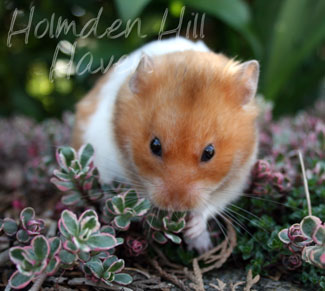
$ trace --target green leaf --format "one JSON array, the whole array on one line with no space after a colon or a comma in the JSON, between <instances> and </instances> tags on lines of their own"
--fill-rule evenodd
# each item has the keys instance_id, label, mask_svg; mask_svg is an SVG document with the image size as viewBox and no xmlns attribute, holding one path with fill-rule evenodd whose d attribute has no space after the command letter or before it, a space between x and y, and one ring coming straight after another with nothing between
<instances>
[{"instance_id":1,"label":"green leaf","mask_svg":"<svg viewBox=\"0 0 325 291\"><path fill-rule=\"evenodd\" d=\"M161 244L163 244L167 242L167 238L163 235L163 233L156 231L154 233L153 231L152 237L155 241Z\"/></svg>"},{"instance_id":2,"label":"green leaf","mask_svg":"<svg viewBox=\"0 0 325 291\"><path fill-rule=\"evenodd\" d=\"M73 192L73 193L66 195L65 195L61 198L61 202L65 205L72 205L77 203L81 200L81 196L79 192Z\"/></svg>"},{"instance_id":3,"label":"green leaf","mask_svg":"<svg viewBox=\"0 0 325 291\"><path fill-rule=\"evenodd\" d=\"M150 209L151 205L150 201L147 199L142 199L142 201L137 205L133 208L135 212L136 212L138 216L142 216L146 214L149 209Z\"/></svg>"},{"instance_id":4,"label":"green leaf","mask_svg":"<svg viewBox=\"0 0 325 291\"><path fill-rule=\"evenodd\" d=\"M163 225L162 224L161 220L157 219L159 218L154 215L155 214L150 214L146 219L146 221L152 229L157 230L157 231L161 230Z\"/></svg>"},{"instance_id":5,"label":"green leaf","mask_svg":"<svg viewBox=\"0 0 325 291\"><path fill-rule=\"evenodd\" d=\"M123 200L122 196L115 196L111 199L113 207L115 212L119 214L123 214L124 212L125 207L124 204L124 198Z\"/></svg>"},{"instance_id":6,"label":"green leaf","mask_svg":"<svg viewBox=\"0 0 325 291\"><path fill-rule=\"evenodd\" d=\"M121 18L125 21L136 18L150 1L151 0L131 0L133 1L125 0L115 0L115 4L117 7L118 12Z\"/></svg>"},{"instance_id":7,"label":"green leaf","mask_svg":"<svg viewBox=\"0 0 325 291\"><path fill-rule=\"evenodd\" d=\"M28 233L24 229L20 229L17 233L16 236L18 241L23 243L27 243L30 239L30 237Z\"/></svg>"},{"instance_id":8,"label":"green leaf","mask_svg":"<svg viewBox=\"0 0 325 291\"><path fill-rule=\"evenodd\" d=\"M94 150L91 144L87 144L87 145L82 146L79 151L80 163L82 168L86 168L84 167L88 166L92 159L92 157L94 154Z\"/></svg>"},{"instance_id":9,"label":"green leaf","mask_svg":"<svg viewBox=\"0 0 325 291\"><path fill-rule=\"evenodd\" d=\"M107 250L115 247L117 242L115 237L112 236L108 234L102 234L98 235L93 235L88 239L87 244L92 250L96 250L98 251L103 250Z\"/></svg>"},{"instance_id":10,"label":"green leaf","mask_svg":"<svg viewBox=\"0 0 325 291\"><path fill-rule=\"evenodd\" d=\"M264 66L264 75L263 91L266 97L271 100L276 100L280 95L279 93L292 77L299 67L302 67L304 61L314 52L316 47L324 41L325 29L324 17L325 3L323 0L317 0L313 1L305 0L286 0L281 2L282 6L277 14L277 20L272 22L273 30L270 37L271 41L268 48L269 56ZM309 16L312 15L312 22ZM307 75L302 78L305 79Z\"/></svg>"},{"instance_id":11,"label":"green leaf","mask_svg":"<svg viewBox=\"0 0 325 291\"><path fill-rule=\"evenodd\" d=\"M315 231L313 235L313 239L317 244L321 245L325 245L325 226L319 225L319 226Z\"/></svg>"},{"instance_id":12,"label":"green leaf","mask_svg":"<svg viewBox=\"0 0 325 291\"><path fill-rule=\"evenodd\" d=\"M59 153L60 153L64 156L65 160L65 164L69 167L71 164L71 162L77 158L77 155L74 149L70 147L66 146L59 148Z\"/></svg>"},{"instance_id":13,"label":"green leaf","mask_svg":"<svg viewBox=\"0 0 325 291\"><path fill-rule=\"evenodd\" d=\"M28 207L24 209L23 209L20 214L20 219L24 227L25 229L26 227L26 226L29 220L33 219L35 216L35 212L33 208L29 207Z\"/></svg>"},{"instance_id":14,"label":"green leaf","mask_svg":"<svg viewBox=\"0 0 325 291\"><path fill-rule=\"evenodd\" d=\"M21 264L25 259L24 254L25 256L26 252L22 247L12 247L11 249L10 247L9 253L11 261L15 264Z\"/></svg>"},{"instance_id":15,"label":"green leaf","mask_svg":"<svg viewBox=\"0 0 325 291\"><path fill-rule=\"evenodd\" d=\"M134 190L130 190L125 194L124 199L125 203L124 207L127 208L132 208L137 204L139 199L137 194Z\"/></svg>"},{"instance_id":16,"label":"green leaf","mask_svg":"<svg viewBox=\"0 0 325 291\"><path fill-rule=\"evenodd\" d=\"M309 238L312 238L312 236L317 227L321 224L321 220L317 217L313 216L308 216L304 218L301 223L301 230L303 234Z\"/></svg>"},{"instance_id":17,"label":"green leaf","mask_svg":"<svg viewBox=\"0 0 325 291\"><path fill-rule=\"evenodd\" d=\"M46 259L47 258L49 254L50 248L49 244L45 237L41 235L39 235L33 239L31 244L33 248L35 254L38 259L38 260L42 261Z\"/></svg>"},{"instance_id":18,"label":"green leaf","mask_svg":"<svg viewBox=\"0 0 325 291\"><path fill-rule=\"evenodd\" d=\"M78 254L79 259L85 262L89 261L90 257L90 254L87 252L80 251Z\"/></svg>"},{"instance_id":19,"label":"green leaf","mask_svg":"<svg viewBox=\"0 0 325 291\"><path fill-rule=\"evenodd\" d=\"M13 219L5 218L3 222L3 229L5 233L9 236L11 236L15 235L18 229L18 225L17 224Z\"/></svg>"},{"instance_id":20,"label":"green leaf","mask_svg":"<svg viewBox=\"0 0 325 291\"><path fill-rule=\"evenodd\" d=\"M105 270L108 269L109 269L109 268L114 262L118 261L118 258L114 255L112 255L110 256L104 260L103 265L103 266Z\"/></svg>"},{"instance_id":21,"label":"green leaf","mask_svg":"<svg viewBox=\"0 0 325 291\"><path fill-rule=\"evenodd\" d=\"M68 210L64 210L62 214L61 213L61 218L64 226L68 233L73 236L78 236L79 232L79 228L77 219L75 214Z\"/></svg>"},{"instance_id":22,"label":"green leaf","mask_svg":"<svg viewBox=\"0 0 325 291\"><path fill-rule=\"evenodd\" d=\"M164 232L165 236L169 239L174 243L179 244L182 242L181 238L178 236L168 232Z\"/></svg>"},{"instance_id":23,"label":"green leaf","mask_svg":"<svg viewBox=\"0 0 325 291\"><path fill-rule=\"evenodd\" d=\"M50 247L50 257L52 257L56 254L58 253L61 248L61 241L58 237L54 237L49 239Z\"/></svg>"},{"instance_id":24,"label":"green leaf","mask_svg":"<svg viewBox=\"0 0 325 291\"><path fill-rule=\"evenodd\" d=\"M129 215L119 215L121 216L116 216L114 219L114 225L121 230L125 230L124 231L128 229L130 225L131 221L131 219Z\"/></svg>"},{"instance_id":25,"label":"green leaf","mask_svg":"<svg viewBox=\"0 0 325 291\"><path fill-rule=\"evenodd\" d=\"M62 249L59 253L59 255L60 259L63 264L71 265L72 264L77 260L77 256L76 255L72 253L67 251L67 250Z\"/></svg>"},{"instance_id":26,"label":"green leaf","mask_svg":"<svg viewBox=\"0 0 325 291\"><path fill-rule=\"evenodd\" d=\"M281 230L278 234L279 239L284 243L287 244L291 243L290 242L290 240L288 236L288 229L285 229Z\"/></svg>"},{"instance_id":27,"label":"green leaf","mask_svg":"<svg viewBox=\"0 0 325 291\"><path fill-rule=\"evenodd\" d=\"M106 225L107 226L103 226L100 231L102 233L106 233L110 234L114 236L116 235L115 229L113 227Z\"/></svg>"},{"instance_id":28,"label":"green leaf","mask_svg":"<svg viewBox=\"0 0 325 291\"><path fill-rule=\"evenodd\" d=\"M97 278L101 278L104 271L103 268L103 266L100 260L92 260L88 262L87 261L86 265L92 272Z\"/></svg>"},{"instance_id":29,"label":"green leaf","mask_svg":"<svg viewBox=\"0 0 325 291\"><path fill-rule=\"evenodd\" d=\"M46 268L45 272L49 275L53 275L56 271L57 270L60 263L60 261L58 257L53 257L49 262Z\"/></svg>"},{"instance_id":30,"label":"green leaf","mask_svg":"<svg viewBox=\"0 0 325 291\"><path fill-rule=\"evenodd\" d=\"M123 259L118 259L120 260L113 262L115 263L112 263L108 270L110 272L114 273L122 271L123 267L124 269L124 264L125 264Z\"/></svg>"},{"instance_id":31,"label":"green leaf","mask_svg":"<svg viewBox=\"0 0 325 291\"><path fill-rule=\"evenodd\" d=\"M79 237L83 240L87 240L91 234L99 230L100 226L100 224L97 218L98 217L87 217L81 221L80 226L80 230Z\"/></svg>"},{"instance_id":32,"label":"green leaf","mask_svg":"<svg viewBox=\"0 0 325 291\"><path fill-rule=\"evenodd\" d=\"M123 273L117 273L119 274L115 274L114 282L115 282L122 285L127 285L132 283L133 279L129 274Z\"/></svg>"},{"instance_id":33,"label":"green leaf","mask_svg":"<svg viewBox=\"0 0 325 291\"><path fill-rule=\"evenodd\" d=\"M26 276L22 274L17 271L14 273L13 273L9 280L9 284L12 288L17 289L21 289L27 286L31 281L33 277L31 276Z\"/></svg>"}]
</instances>

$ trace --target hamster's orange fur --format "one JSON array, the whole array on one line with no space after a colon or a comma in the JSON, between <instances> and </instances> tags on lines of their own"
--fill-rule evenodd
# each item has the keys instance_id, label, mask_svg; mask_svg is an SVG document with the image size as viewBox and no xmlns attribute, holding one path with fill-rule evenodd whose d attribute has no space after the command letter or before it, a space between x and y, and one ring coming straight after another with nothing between
<instances>
[{"instance_id":1,"label":"hamster's orange fur","mask_svg":"<svg viewBox=\"0 0 325 291\"><path fill-rule=\"evenodd\" d=\"M252 155L255 148L257 139L255 122L258 111L253 97L244 107L243 93L247 90L245 77L239 78L240 64L220 54L205 52L186 51L167 54L153 58L153 72L139 72L136 77L137 93L135 97L129 88L127 81L118 94L114 118L115 133L117 142L125 158L132 152L133 162L136 166L131 171L137 171L132 178L136 181L138 176L155 179L159 176L159 181L155 182L152 200L158 207L179 210L192 209L201 204L200 189L198 185L215 185L229 174L234 160L239 159L237 167L243 165ZM154 137L158 137L162 144L163 155L162 159L151 154L149 144ZM206 163L200 163L202 151L209 144L213 144L215 148L215 157ZM230 179L225 183L232 183Z\"/></svg>"}]
</instances>

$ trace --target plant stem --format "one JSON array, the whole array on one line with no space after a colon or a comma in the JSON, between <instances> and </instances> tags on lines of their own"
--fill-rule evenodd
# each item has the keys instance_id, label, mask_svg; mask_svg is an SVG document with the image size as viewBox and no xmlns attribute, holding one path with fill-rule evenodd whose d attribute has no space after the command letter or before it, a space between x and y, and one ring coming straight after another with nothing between
<instances>
[{"instance_id":1,"label":"plant stem","mask_svg":"<svg viewBox=\"0 0 325 291\"><path fill-rule=\"evenodd\" d=\"M47 274L41 274L34 283L32 287L28 290L31 291L38 291L41 287L43 283L47 277Z\"/></svg>"},{"instance_id":2,"label":"plant stem","mask_svg":"<svg viewBox=\"0 0 325 291\"><path fill-rule=\"evenodd\" d=\"M299 158L302 170L303 179L305 192L307 201L308 211L309 216L312 216L312 211L310 195L309 191L307 178L305 170L305 167L302 154L301 151L298 151Z\"/></svg>"},{"instance_id":3,"label":"plant stem","mask_svg":"<svg viewBox=\"0 0 325 291\"><path fill-rule=\"evenodd\" d=\"M9 249L6 250L1 253L0 254L0 266L4 265L5 264L9 261L10 261L9 258Z\"/></svg>"}]
</instances>

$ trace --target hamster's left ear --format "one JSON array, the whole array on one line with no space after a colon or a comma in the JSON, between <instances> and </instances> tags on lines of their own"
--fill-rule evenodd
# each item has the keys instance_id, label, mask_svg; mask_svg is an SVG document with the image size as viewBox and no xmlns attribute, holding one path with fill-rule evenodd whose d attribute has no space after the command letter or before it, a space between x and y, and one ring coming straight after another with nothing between
<instances>
[{"instance_id":1,"label":"hamster's left ear","mask_svg":"<svg viewBox=\"0 0 325 291\"><path fill-rule=\"evenodd\" d=\"M241 97L241 101L242 105L245 105L249 103L255 96L257 90L259 75L259 65L258 61L254 60L253 60L242 63L240 66L237 75L238 80L240 84Z\"/></svg>"},{"instance_id":2,"label":"hamster's left ear","mask_svg":"<svg viewBox=\"0 0 325 291\"><path fill-rule=\"evenodd\" d=\"M144 85L147 75L152 73L153 72L154 64L152 58L146 54L143 53L140 60L138 65L135 71L131 77L129 81L129 87L132 93L137 94L138 94L142 85Z\"/></svg>"}]
</instances>

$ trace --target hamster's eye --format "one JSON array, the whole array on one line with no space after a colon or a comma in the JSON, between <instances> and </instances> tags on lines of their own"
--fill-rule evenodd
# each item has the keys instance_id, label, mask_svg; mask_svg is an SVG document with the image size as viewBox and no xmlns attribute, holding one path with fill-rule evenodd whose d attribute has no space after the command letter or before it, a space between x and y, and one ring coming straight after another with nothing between
<instances>
[{"instance_id":1,"label":"hamster's eye","mask_svg":"<svg viewBox=\"0 0 325 291\"><path fill-rule=\"evenodd\" d=\"M214 147L211 143L210 145L206 146L204 150L203 151L201 158L202 163L203 162L206 162L210 160L214 155L215 152Z\"/></svg>"},{"instance_id":2,"label":"hamster's eye","mask_svg":"<svg viewBox=\"0 0 325 291\"><path fill-rule=\"evenodd\" d=\"M153 154L160 157L162 154L162 148L160 140L156 137L151 141L150 146L150 148Z\"/></svg>"}]
</instances>

